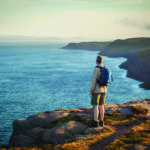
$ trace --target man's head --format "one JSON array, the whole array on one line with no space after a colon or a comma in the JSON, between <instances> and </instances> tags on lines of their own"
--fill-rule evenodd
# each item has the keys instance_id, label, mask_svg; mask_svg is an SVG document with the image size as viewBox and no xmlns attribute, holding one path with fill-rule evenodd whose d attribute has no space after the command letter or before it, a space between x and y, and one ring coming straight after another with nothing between
<instances>
[{"instance_id":1,"label":"man's head","mask_svg":"<svg viewBox=\"0 0 150 150\"><path fill-rule=\"evenodd\" d=\"M102 64L103 60L103 57L101 56L97 56L96 61L97 64Z\"/></svg>"}]
</instances>

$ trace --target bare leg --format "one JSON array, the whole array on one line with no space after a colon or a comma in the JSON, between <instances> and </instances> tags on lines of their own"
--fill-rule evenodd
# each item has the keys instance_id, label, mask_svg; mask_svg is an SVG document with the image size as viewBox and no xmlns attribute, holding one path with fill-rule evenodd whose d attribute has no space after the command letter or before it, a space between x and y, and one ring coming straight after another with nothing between
<instances>
[{"instance_id":1,"label":"bare leg","mask_svg":"<svg viewBox=\"0 0 150 150\"><path fill-rule=\"evenodd\" d=\"M100 111L100 116L102 122L104 119L104 105L99 105Z\"/></svg>"},{"instance_id":2,"label":"bare leg","mask_svg":"<svg viewBox=\"0 0 150 150\"><path fill-rule=\"evenodd\" d=\"M99 112L98 105L94 105L93 108L94 106L94 119L97 123L99 121L98 118Z\"/></svg>"}]
</instances>

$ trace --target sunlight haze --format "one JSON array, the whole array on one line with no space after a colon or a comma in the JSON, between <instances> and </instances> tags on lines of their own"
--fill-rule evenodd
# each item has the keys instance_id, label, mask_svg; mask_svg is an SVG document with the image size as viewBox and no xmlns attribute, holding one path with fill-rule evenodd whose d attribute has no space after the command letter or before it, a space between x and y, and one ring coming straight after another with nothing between
<instances>
[{"instance_id":1,"label":"sunlight haze","mask_svg":"<svg viewBox=\"0 0 150 150\"><path fill-rule=\"evenodd\" d=\"M70 39L95 40L112 40L120 38L142 37L146 37L150 36L150 18L149 20L150 12L150 1L148 0L92 0L35 0L0 0L0 37L7 36L17 36L50 37Z\"/></svg>"}]
</instances>

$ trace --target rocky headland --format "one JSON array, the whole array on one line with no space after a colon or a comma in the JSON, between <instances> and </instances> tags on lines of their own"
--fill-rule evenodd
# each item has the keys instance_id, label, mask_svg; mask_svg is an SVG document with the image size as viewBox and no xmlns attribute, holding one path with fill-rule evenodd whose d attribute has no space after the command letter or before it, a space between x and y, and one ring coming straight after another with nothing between
<instances>
[{"instance_id":1,"label":"rocky headland","mask_svg":"<svg viewBox=\"0 0 150 150\"><path fill-rule=\"evenodd\" d=\"M104 49L107 45L111 43L112 42L82 42L78 43L70 43L67 45L61 48L64 49L76 49L83 50L98 51Z\"/></svg>"},{"instance_id":2,"label":"rocky headland","mask_svg":"<svg viewBox=\"0 0 150 150\"><path fill-rule=\"evenodd\" d=\"M16 150L20 149L22 150L26 149L43 150L61 150L59 149L68 150L92 150L96 149L103 150L105 147L105 150L112 150L121 149L129 150L132 146L136 150L136 146L150 148L150 99L146 99L144 100L132 101L125 103L109 104L105 106L105 123L104 127L92 128L91 124L93 120L93 108L89 107L78 109L65 110L63 109L52 111L48 111L36 114L29 116L26 120L20 119L14 120L13 125L13 132L10 138L8 146L2 149Z\"/></svg>"},{"instance_id":3,"label":"rocky headland","mask_svg":"<svg viewBox=\"0 0 150 150\"><path fill-rule=\"evenodd\" d=\"M121 64L120 67L127 70L127 77L129 77L137 80L143 82L140 86L146 89L150 89L150 38L132 38L128 39L122 40L117 40L110 42L87 42L75 43L71 43L64 47L62 48L69 49L82 49L95 50L100 51L99 54L104 56L113 57L122 57L127 58L127 61ZM95 48L94 46L95 44Z\"/></svg>"}]
</instances>

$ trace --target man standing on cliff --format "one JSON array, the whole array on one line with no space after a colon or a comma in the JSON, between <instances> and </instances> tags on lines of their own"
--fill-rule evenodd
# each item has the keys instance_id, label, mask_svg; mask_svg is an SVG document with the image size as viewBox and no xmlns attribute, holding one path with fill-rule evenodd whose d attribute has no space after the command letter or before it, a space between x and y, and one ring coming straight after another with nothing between
<instances>
[{"instance_id":1,"label":"man standing on cliff","mask_svg":"<svg viewBox=\"0 0 150 150\"><path fill-rule=\"evenodd\" d=\"M92 127L97 127L102 126L103 128L104 124L104 106L106 103L106 99L107 87L109 86L99 86L98 82L97 84L97 79L99 79L101 75L101 71L100 70L98 67L103 67L102 61L103 63L103 57L101 56L97 56L96 61L97 67L95 67L93 74L91 86L90 91L90 95L92 96L91 99L91 105L93 105L94 111L94 121L92 125ZM100 120L98 119L99 117L100 114Z\"/></svg>"}]
</instances>

